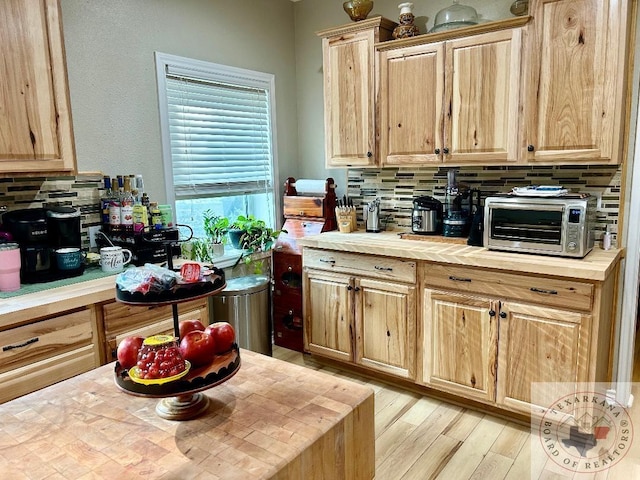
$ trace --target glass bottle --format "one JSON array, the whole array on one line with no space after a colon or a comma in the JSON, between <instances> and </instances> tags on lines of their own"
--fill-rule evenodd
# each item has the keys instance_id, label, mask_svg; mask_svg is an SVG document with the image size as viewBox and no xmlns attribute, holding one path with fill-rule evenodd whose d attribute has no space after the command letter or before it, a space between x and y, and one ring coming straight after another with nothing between
<instances>
[{"instance_id":1,"label":"glass bottle","mask_svg":"<svg viewBox=\"0 0 640 480\"><path fill-rule=\"evenodd\" d=\"M134 199L131 188L131 177L129 176L124 177L124 186L121 198L121 225L123 230L129 232L133 232L133 213Z\"/></svg>"},{"instance_id":2,"label":"glass bottle","mask_svg":"<svg viewBox=\"0 0 640 480\"><path fill-rule=\"evenodd\" d=\"M109 232L110 216L109 211L110 201L112 193L111 188L111 179L108 175L103 177L104 188L104 192L100 199L101 209L102 214L101 219L102 227L105 232Z\"/></svg>"},{"instance_id":3,"label":"glass bottle","mask_svg":"<svg viewBox=\"0 0 640 480\"><path fill-rule=\"evenodd\" d=\"M111 183L112 187L111 194L109 201L109 230L112 232L121 232L121 211L120 198L119 194L116 189L118 185L116 178L113 178Z\"/></svg>"}]
</instances>

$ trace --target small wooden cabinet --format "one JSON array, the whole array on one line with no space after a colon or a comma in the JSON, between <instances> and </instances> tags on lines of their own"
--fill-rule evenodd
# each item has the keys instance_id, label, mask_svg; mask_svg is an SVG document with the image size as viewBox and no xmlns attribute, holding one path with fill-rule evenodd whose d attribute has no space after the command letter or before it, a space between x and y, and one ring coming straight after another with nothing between
<instances>
[{"instance_id":1,"label":"small wooden cabinet","mask_svg":"<svg viewBox=\"0 0 640 480\"><path fill-rule=\"evenodd\" d=\"M516 162L518 155L517 145L519 118L518 111L522 28L508 29L438 42L420 44L397 48L382 44L377 47L381 51L380 68L380 93L381 163L389 166L441 162L459 164Z\"/></svg>"},{"instance_id":2,"label":"small wooden cabinet","mask_svg":"<svg viewBox=\"0 0 640 480\"><path fill-rule=\"evenodd\" d=\"M95 325L95 308L90 306L50 317L41 318L0 331L0 403L10 400L97 367L101 364L98 345L98 334Z\"/></svg>"},{"instance_id":3,"label":"small wooden cabinet","mask_svg":"<svg viewBox=\"0 0 640 480\"><path fill-rule=\"evenodd\" d=\"M388 40L396 24L382 17L377 17L318 32L322 39L324 87L325 136L326 167L364 167L377 165L375 110L375 98L376 90L375 70L376 57L374 46L375 42Z\"/></svg>"},{"instance_id":4,"label":"small wooden cabinet","mask_svg":"<svg viewBox=\"0 0 640 480\"><path fill-rule=\"evenodd\" d=\"M59 172L75 172L76 164L61 20L59 0L7 0L0 2L0 45L3 60L0 69L2 81L0 100L0 174Z\"/></svg>"},{"instance_id":5,"label":"small wooden cabinet","mask_svg":"<svg viewBox=\"0 0 640 480\"><path fill-rule=\"evenodd\" d=\"M416 319L415 262L411 262L368 255L358 255L320 250L304 249L303 254L304 329L305 351L356 364L403 378L415 379L415 337Z\"/></svg>"},{"instance_id":6,"label":"small wooden cabinet","mask_svg":"<svg viewBox=\"0 0 640 480\"><path fill-rule=\"evenodd\" d=\"M104 333L104 350L105 362L110 362L116 360L117 345L123 338L134 335L144 337L157 334L173 334L174 326L171 306L133 306L118 302L110 302L102 306L102 313ZM206 327L209 323L209 314L207 297L199 299L187 301L178 305L179 320L196 319L201 321Z\"/></svg>"},{"instance_id":7,"label":"small wooden cabinet","mask_svg":"<svg viewBox=\"0 0 640 480\"><path fill-rule=\"evenodd\" d=\"M531 3L533 19L527 30L528 36L525 45L524 99L522 112L525 130L521 156L528 163L548 163L573 161L581 163L619 163L623 161L624 123L626 116L626 72L628 68L627 40L631 18L630 2L605 0L539 0Z\"/></svg>"}]
</instances>

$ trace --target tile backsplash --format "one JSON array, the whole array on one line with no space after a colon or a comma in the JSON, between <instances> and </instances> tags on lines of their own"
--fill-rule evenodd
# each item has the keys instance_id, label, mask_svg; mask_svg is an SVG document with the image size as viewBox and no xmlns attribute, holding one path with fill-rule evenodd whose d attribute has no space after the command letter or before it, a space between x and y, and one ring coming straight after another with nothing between
<instances>
[{"instance_id":1,"label":"tile backsplash","mask_svg":"<svg viewBox=\"0 0 640 480\"><path fill-rule=\"evenodd\" d=\"M80 210L81 216L81 238L83 248L89 248L88 228L92 226L101 225L100 198L100 193L99 189L102 185L102 175L98 173L81 173L76 176L28 177L0 178L0 207L5 207L10 210L56 206L71 206Z\"/></svg>"},{"instance_id":2,"label":"tile backsplash","mask_svg":"<svg viewBox=\"0 0 640 480\"><path fill-rule=\"evenodd\" d=\"M480 190L483 204L485 198L496 193L510 192L513 187L521 187L531 185L561 185L573 192L586 192L598 197L596 240L600 240L607 224L613 236L612 244L616 246L617 231L621 184L621 166L585 166L571 165L569 166L511 166L455 167L457 182L466 184L471 188ZM426 195L433 196L444 203L449 167L433 167L366 169L349 169L347 190L355 205L361 205L380 197L381 214L387 221L387 227L403 231L411 232L411 214L413 206L412 202L415 197ZM362 211L359 207L358 218L362 222Z\"/></svg>"}]
</instances>

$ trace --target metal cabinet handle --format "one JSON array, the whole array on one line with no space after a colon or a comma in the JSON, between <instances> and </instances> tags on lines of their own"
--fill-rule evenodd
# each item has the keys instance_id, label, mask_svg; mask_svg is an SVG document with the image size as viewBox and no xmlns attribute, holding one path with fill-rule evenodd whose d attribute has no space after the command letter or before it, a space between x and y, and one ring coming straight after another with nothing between
<instances>
[{"instance_id":1,"label":"metal cabinet handle","mask_svg":"<svg viewBox=\"0 0 640 480\"><path fill-rule=\"evenodd\" d=\"M3 352L12 350L13 349L21 348L37 342L39 341L39 337L35 337L28 340L21 344L3 346L2 349Z\"/></svg>"},{"instance_id":2,"label":"metal cabinet handle","mask_svg":"<svg viewBox=\"0 0 640 480\"><path fill-rule=\"evenodd\" d=\"M354 288L350 285L348 285L347 288L348 291L350 291Z\"/></svg>"},{"instance_id":3,"label":"metal cabinet handle","mask_svg":"<svg viewBox=\"0 0 640 480\"><path fill-rule=\"evenodd\" d=\"M355 287L354 290L355 292L359 292L360 291L360 287Z\"/></svg>"},{"instance_id":4,"label":"metal cabinet handle","mask_svg":"<svg viewBox=\"0 0 640 480\"><path fill-rule=\"evenodd\" d=\"M393 268L389 267L384 267L376 265L375 264L374 269L381 271L393 271Z\"/></svg>"},{"instance_id":5,"label":"metal cabinet handle","mask_svg":"<svg viewBox=\"0 0 640 480\"><path fill-rule=\"evenodd\" d=\"M368 151L366 155L367 155L368 159L369 158L373 156L372 152Z\"/></svg>"},{"instance_id":6,"label":"metal cabinet handle","mask_svg":"<svg viewBox=\"0 0 640 480\"><path fill-rule=\"evenodd\" d=\"M445 147L444 149L443 147L443 153L445 154L449 154L449 148Z\"/></svg>"},{"instance_id":7,"label":"metal cabinet handle","mask_svg":"<svg viewBox=\"0 0 640 480\"><path fill-rule=\"evenodd\" d=\"M490 317L494 317L496 314L497 313L493 310L489 310L489 312L488 312Z\"/></svg>"},{"instance_id":8,"label":"metal cabinet handle","mask_svg":"<svg viewBox=\"0 0 640 480\"><path fill-rule=\"evenodd\" d=\"M335 264L335 260L331 259L326 259L320 258L319 261L323 263L328 263L333 265Z\"/></svg>"},{"instance_id":9,"label":"metal cabinet handle","mask_svg":"<svg viewBox=\"0 0 640 480\"><path fill-rule=\"evenodd\" d=\"M556 295L559 293L555 290L541 289L535 287L531 287L530 290L537 293L546 294Z\"/></svg>"},{"instance_id":10,"label":"metal cabinet handle","mask_svg":"<svg viewBox=\"0 0 640 480\"><path fill-rule=\"evenodd\" d=\"M471 282L472 280L468 278L465 278L453 276L449 276L449 279L453 281L466 282Z\"/></svg>"},{"instance_id":11,"label":"metal cabinet handle","mask_svg":"<svg viewBox=\"0 0 640 480\"><path fill-rule=\"evenodd\" d=\"M533 152L535 149L534 145L531 145L531 144L527 146L527 151L529 152Z\"/></svg>"},{"instance_id":12,"label":"metal cabinet handle","mask_svg":"<svg viewBox=\"0 0 640 480\"><path fill-rule=\"evenodd\" d=\"M299 214L300 216L304 216L305 214L305 212L304 211L300 211Z\"/></svg>"},{"instance_id":13,"label":"metal cabinet handle","mask_svg":"<svg viewBox=\"0 0 640 480\"><path fill-rule=\"evenodd\" d=\"M435 154L438 155L439 155L441 151L440 150L439 148L436 148L434 151Z\"/></svg>"},{"instance_id":14,"label":"metal cabinet handle","mask_svg":"<svg viewBox=\"0 0 640 480\"><path fill-rule=\"evenodd\" d=\"M502 317L503 319L507 317L507 313L503 311L501 311L499 315L501 319Z\"/></svg>"}]
</instances>

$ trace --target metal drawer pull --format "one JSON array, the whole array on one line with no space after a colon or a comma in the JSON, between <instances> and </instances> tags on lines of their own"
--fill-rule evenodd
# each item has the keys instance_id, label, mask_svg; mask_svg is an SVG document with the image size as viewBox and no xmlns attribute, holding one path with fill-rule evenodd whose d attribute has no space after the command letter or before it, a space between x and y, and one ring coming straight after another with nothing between
<instances>
[{"instance_id":1,"label":"metal drawer pull","mask_svg":"<svg viewBox=\"0 0 640 480\"><path fill-rule=\"evenodd\" d=\"M14 345L3 346L2 350L4 351L8 351L14 349L21 348L37 342L39 341L39 340L40 339L37 337L30 339L23 343L22 344Z\"/></svg>"},{"instance_id":2,"label":"metal drawer pull","mask_svg":"<svg viewBox=\"0 0 640 480\"><path fill-rule=\"evenodd\" d=\"M327 259L320 258L319 261L324 263L335 264L335 260L331 259L327 260Z\"/></svg>"},{"instance_id":3,"label":"metal drawer pull","mask_svg":"<svg viewBox=\"0 0 640 480\"><path fill-rule=\"evenodd\" d=\"M457 277L453 276L449 276L449 279L453 281L467 282L471 282L472 280L468 278Z\"/></svg>"},{"instance_id":4,"label":"metal drawer pull","mask_svg":"<svg viewBox=\"0 0 640 480\"><path fill-rule=\"evenodd\" d=\"M555 290L551 290L541 289L535 287L531 287L530 290L534 292L538 293L547 294L556 295L559 293Z\"/></svg>"},{"instance_id":5,"label":"metal drawer pull","mask_svg":"<svg viewBox=\"0 0 640 480\"><path fill-rule=\"evenodd\" d=\"M376 265L375 264L374 269L381 271L393 271L393 268L389 267L383 267Z\"/></svg>"}]
</instances>

